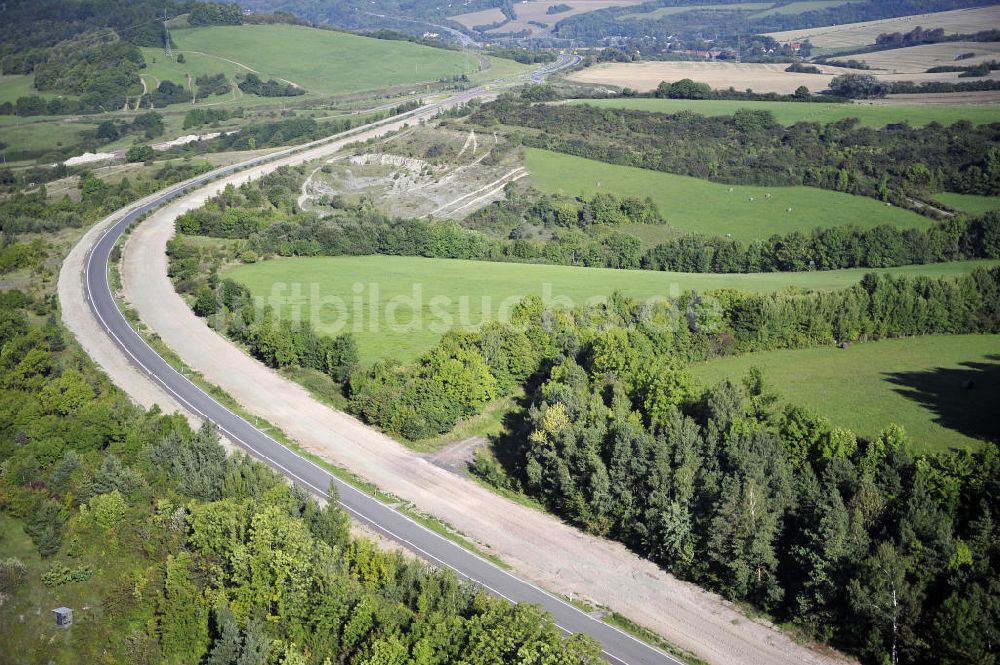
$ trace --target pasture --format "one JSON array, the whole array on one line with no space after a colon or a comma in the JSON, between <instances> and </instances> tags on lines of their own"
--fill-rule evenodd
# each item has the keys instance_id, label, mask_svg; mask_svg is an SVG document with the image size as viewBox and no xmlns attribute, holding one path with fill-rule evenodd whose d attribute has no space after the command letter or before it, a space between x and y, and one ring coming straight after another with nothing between
<instances>
[{"instance_id":1,"label":"pasture","mask_svg":"<svg viewBox=\"0 0 1000 665\"><path fill-rule=\"evenodd\" d=\"M50 92L37 91L33 86L34 80L34 74L30 75L0 75L0 103L8 102L15 103L17 98L27 96L36 95L47 99L61 96Z\"/></svg>"},{"instance_id":2,"label":"pasture","mask_svg":"<svg viewBox=\"0 0 1000 665\"><path fill-rule=\"evenodd\" d=\"M894 339L851 345L846 349L827 347L766 352L711 361L691 367L695 376L705 387L727 378L738 382L753 365L763 369L765 378L785 399L828 417L835 426L846 427L865 437L876 436L889 422L903 426L911 439L914 453L929 453L952 447L965 448L978 446L978 439L1000 437L1000 422L996 417L996 405L1000 403L1000 335L960 335ZM970 379L975 386L971 389L963 389L963 383Z\"/></svg>"},{"instance_id":3,"label":"pasture","mask_svg":"<svg viewBox=\"0 0 1000 665\"><path fill-rule=\"evenodd\" d=\"M618 17L622 20L654 20L694 11L758 11L773 8L774 2L766 2L752 3L745 3L720 4L712 5L691 5L667 7L661 7L649 12L640 12L624 14Z\"/></svg>"},{"instance_id":4,"label":"pasture","mask_svg":"<svg viewBox=\"0 0 1000 665\"><path fill-rule=\"evenodd\" d=\"M171 31L177 46L174 52L183 53L187 62L181 65L167 61L165 55L149 68L149 76L184 82L188 74L225 72L229 75L254 71L264 79L273 78L293 83L316 95L338 95L442 79L476 72L479 67L478 59L466 53L434 48L401 41L380 40L351 34L290 25L244 25L200 27Z\"/></svg>"},{"instance_id":5,"label":"pasture","mask_svg":"<svg viewBox=\"0 0 1000 665\"><path fill-rule=\"evenodd\" d=\"M76 144L81 140L81 132L96 129L97 123L93 121L85 121L79 122L74 119L57 119L37 117L0 116L0 142L5 145L0 151L6 155L9 160L17 159L17 153L38 153Z\"/></svg>"},{"instance_id":6,"label":"pasture","mask_svg":"<svg viewBox=\"0 0 1000 665\"><path fill-rule=\"evenodd\" d=\"M604 108L616 108L663 113L674 113L688 111L708 116L728 116L743 108L772 111L777 122L786 125L790 125L803 121L825 124L848 118L858 118L862 125L881 128L890 123L907 122L914 126L922 126L934 121L947 126L964 119L977 125L1000 122L1000 105L927 105L918 104L904 105L863 103L843 104L723 100L691 100L648 98L619 98L585 100L573 100L569 103L593 105Z\"/></svg>"},{"instance_id":7,"label":"pasture","mask_svg":"<svg viewBox=\"0 0 1000 665\"><path fill-rule=\"evenodd\" d=\"M852 224L867 227L889 224L902 228L927 228L932 220L906 210L887 206L873 199L809 187L770 187L726 185L691 177L601 162L549 151L530 148L526 152L526 164L535 187L543 192L590 196L601 190L622 196L651 197L670 226L685 232L721 235L744 241L751 241L797 230L808 231L813 228Z\"/></svg>"},{"instance_id":8,"label":"pasture","mask_svg":"<svg viewBox=\"0 0 1000 665\"><path fill-rule=\"evenodd\" d=\"M800 14L805 12L822 10L840 6L854 2L859 2L864 0L802 0L764 10L751 15L751 18L761 18L773 15L791 15Z\"/></svg>"},{"instance_id":9,"label":"pasture","mask_svg":"<svg viewBox=\"0 0 1000 665\"><path fill-rule=\"evenodd\" d=\"M879 33L908 32L919 26L928 29L944 28L947 34L971 34L1000 24L1000 6L994 5L986 7L923 14L880 20L769 33L771 37L781 42L810 40L814 47L826 49L846 49L874 44Z\"/></svg>"},{"instance_id":10,"label":"pasture","mask_svg":"<svg viewBox=\"0 0 1000 665\"><path fill-rule=\"evenodd\" d=\"M582 83L626 87L641 91L652 91L663 81L672 82L687 78L704 83L716 89L752 90L756 92L790 94L803 85L813 93L826 90L834 77L846 73L858 73L855 70L818 64L821 74L786 72L788 64L738 63L723 61L648 61L630 63L604 63L574 72L566 78ZM921 82L930 81L963 81L956 72L891 74L873 71L876 76L884 80ZM1000 72L995 71L979 80L1000 80Z\"/></svg>"},{"instance_id":11,"label":"pasture","mask_svg":"<svg viewBox=\"0 0 1000 665\"><path fill-rule=\"evenodd\" d=\"M502 318L512 305L523 297L535 295L552 304L583 304L593 298L606 298L616 290L638 299L673 297L687 290L704 291L726 287L756 292L779 291L789 287L830 290L857 283L868 270L732 275L619 270L531 264L500 263L393 256L362 256L358 257L305 257L269 260L225 269L222 276L246 284L260 306L270 304L280 316L293 321L310 320L319 331L329 334L354 333L364 362L381 358L412 359L431 348L445 331L455 328L472 328L487 320ZM888 270L895 274L943 276L965 274L990 262L958 262L923 266L911 266Z\"/></svg>"},{"instance_id":12,"label":"pasture","mask_svg":"<svg viewBox=\"0 0 1000 665\"><path fill-rule=\"evenodd\" d=\"M943 192L933 195L935 200L953 209L973 215L981 215L987 212L1000 210L1000 197L995 197L953 193L947 192Z\"/></svg>"}]
</instances>

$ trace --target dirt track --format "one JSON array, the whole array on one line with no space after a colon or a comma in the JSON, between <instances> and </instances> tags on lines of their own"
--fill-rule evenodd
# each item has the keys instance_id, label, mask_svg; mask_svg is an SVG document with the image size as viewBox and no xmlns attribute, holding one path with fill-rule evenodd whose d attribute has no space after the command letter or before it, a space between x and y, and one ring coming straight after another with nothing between
<instances>
[{"instance_id":1,"label":"dirt track","mask_svg":"<svg viewBox=\"0 0 1000 665\"><path fill-rule=\"evenodd\" d=\"M553 591L607 606L654 630L677 645L715 663L840 663L846 659L807 650L765 623L750 620L716 596L679 581L615 543L585 535L550 516L510 502L457 475L440 468L352 418L318 403L305 390L250 358L198 320L173 289L166 275L165 243L173 235L173 221L182 211L196 207L229 183L238 184L276 167L277 162L236 174L186 196L155 213L134 232L127 244L123 262L126 296L148 326L190 366L238 400L246 409L271 421L304 446L447 522L511 564L520 575ZM171 406L158 389L135 372L92 320L83 300L79 271L87 244L80 243L60 275L60 294L65 322L112 378L140 403ZM292 157L289 161L307 161L330 153L331 145Z\"/></svg>"}]
</instances>

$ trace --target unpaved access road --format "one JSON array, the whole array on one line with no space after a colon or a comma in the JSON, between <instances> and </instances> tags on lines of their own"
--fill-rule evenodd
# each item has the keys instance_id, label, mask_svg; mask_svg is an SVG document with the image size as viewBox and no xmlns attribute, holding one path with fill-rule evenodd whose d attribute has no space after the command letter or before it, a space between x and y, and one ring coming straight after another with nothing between
<instances>
[{"instance_id":1,"label":"unpaved access road","mask_svg":"<svg viewBox=\"0 0 1000 665\"><path fill-rule=\"evenodd\" d=\"M585 535L552 517L497 496L473 482L438 467L371 428L314 400L305 390L252 359L196 318L172 287L167 275L166 242L173 235L176 216L201 204L229 183L239 184L288 163L297 163L326 156L341 146L333 143L231 175L184 195L155 212L133 232L126 245L122 267L126 298L145 322L189 366L239 401L247 410L269 420L304 447L443 520L509 563L516 575L551 591L608 607L656 631L675 644L713 663L839 663L847 661L836 654L820 653L797 644L765 622L750 620L717 596L675 579L616 543ZM112 219L92 231L65 266L59 282L64 321L111 377L139 402L177 407L177 401L165 399L163 391L139 374L94 319L85 299L92 293L79 272L91 247L99 246L104 230L116 221Z\"/></svg>"}]
</instances>

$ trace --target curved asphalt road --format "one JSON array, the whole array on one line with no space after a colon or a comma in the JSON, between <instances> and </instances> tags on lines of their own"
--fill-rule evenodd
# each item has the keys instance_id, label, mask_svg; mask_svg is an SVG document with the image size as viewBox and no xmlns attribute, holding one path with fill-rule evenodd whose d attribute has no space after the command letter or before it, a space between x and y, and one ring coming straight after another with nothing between
<instances>
[{"instance_id":1,"label":"curved asphalt road","mask_svg":"<svg viewBox=\"0 0 1000 665\"><path fill-rule=\"evenodd\" d=\"M108 281L110 252L128 227L153 209L218 177L328 140L318 142L223 168L164 191L147 202L131 210L101 235L87 257L84 278L88 304L97 321L136 367L193 414L216 425L223 435L295 482L321 496L326 496L332 484L338 492L340 505L354 518L399 543L435 565L453 570L459 577L472 581L492 593L513 602L526 602L540 605L551 614L559 627L569 633L587 633L600 642L606 660L621 665L680 664L678 660L583 612L566 602L517 577L415 522L406 516L348 484L273 439L214 399L177 371L153 350L132 328L119 310ZM528 74L527 80L538 81L548 73L579 61L577 56L563 56L559 61ZM423 114L439 106L458 103L485 93L485 88L477 88L418 111Z\"/></svg>"}]
</instances>

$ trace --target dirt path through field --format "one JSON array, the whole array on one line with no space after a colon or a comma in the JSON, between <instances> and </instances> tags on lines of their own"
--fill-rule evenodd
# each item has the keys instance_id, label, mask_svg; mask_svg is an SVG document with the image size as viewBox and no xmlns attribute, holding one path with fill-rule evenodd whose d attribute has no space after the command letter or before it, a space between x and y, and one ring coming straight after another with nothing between
<instances>
[{"instance_id":1,"label":"dirt path through field","mask_svg":"<svg viewBox=\"0 0 1000 665\"><path fill-rule=\"evenodd\" d=\"M235 65L255 74L259 74L260 73L256 70L243 63L220 56L199 51L187 50L184 52L201 55L206 57L218 59Z\"/></svg>"}]
</instances>

